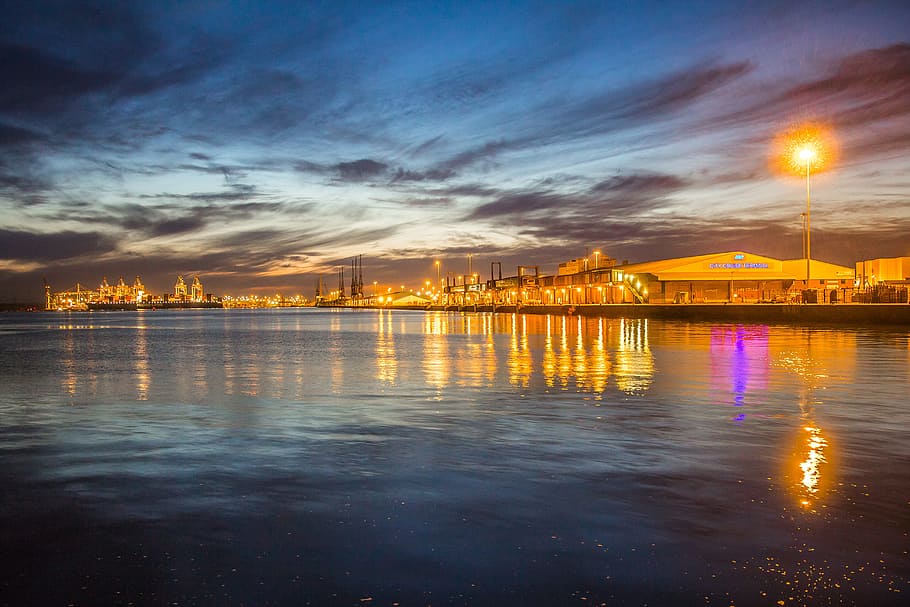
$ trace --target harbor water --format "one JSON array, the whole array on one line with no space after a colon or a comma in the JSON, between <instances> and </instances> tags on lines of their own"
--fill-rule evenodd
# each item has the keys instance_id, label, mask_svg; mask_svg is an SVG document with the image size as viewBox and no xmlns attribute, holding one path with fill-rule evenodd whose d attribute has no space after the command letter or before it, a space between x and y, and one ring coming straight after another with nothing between
<instances>
[{"instance_id":1,"label":"harbor water","mask_svg":"<svg viewBox=\"0 0 910 607\"><path fill-rule=\"evenodd\" d=\"M0 314L0 605L905 605L910 599L910 339L907 328L861 328L378 310L274 309Z\"/></svg>"}]
</instances>

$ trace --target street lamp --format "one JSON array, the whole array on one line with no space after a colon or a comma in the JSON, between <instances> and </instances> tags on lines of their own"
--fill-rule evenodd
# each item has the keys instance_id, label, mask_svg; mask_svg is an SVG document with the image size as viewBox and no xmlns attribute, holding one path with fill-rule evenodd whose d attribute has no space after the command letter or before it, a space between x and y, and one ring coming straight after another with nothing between
<instances>
[{"instance_id":1,"label":"street lamp","mask_svg":"<svg viewBox=\"0 0 910 607\"><path fill-rule=\"evenodd\" d=\"M805 228L804 241L806 264L806 289L811 278L811 202L810 177L812 173L819 174L835 163L838 155L838 144L829 127L818 123L806 123L787 130L776 136L772 146L771 165L774 172L785 175L797 175L806 180L806 211L803 215Z\"/></svg>"},{"instance_id":2,"label":"street lamp","mask_svg":"<svg viewBox=\"0 0 910 607\"><path fill-rule=\"evenodd\" d=\"M439 288L441 284L440 275L440 262L441 261L437 260L435 262L437 277L436 285L438 289Z\"/></svg>"},{"instance_id":3,"label":"street lamp","mask_svg":"<svg viewBox=\"0 0 910 607\"><path fill-rule=\"evenodd\" d=\"M806 277L806 288L809 289L810 271L811 247L811 208L810 185L810 168L817 155L817 151L813 145L807 144L802 146L798 153L800 161L805 164L806 186L806 268L807 272Z\"/></svg>"}]
</instances>

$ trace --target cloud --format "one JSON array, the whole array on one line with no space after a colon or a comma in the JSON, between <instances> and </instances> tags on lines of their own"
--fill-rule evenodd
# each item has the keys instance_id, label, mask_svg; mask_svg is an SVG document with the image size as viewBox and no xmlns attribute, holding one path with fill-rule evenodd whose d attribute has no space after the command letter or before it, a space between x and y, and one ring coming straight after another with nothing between
<instances>
[{"instance_id":1,"label":"cloud","mask_svg":"<svg viewBox=\"0 0 910 607\"><path fill-rule=\"evenodd\" d=\"M87 255L97 255L114 251L117 247L109 236L96 232L76 232L68 231L52 233L42 233L0 229L0 259L9 260L48 262L81 257Z\"/></svg>"},{"instance_id":2,"label":"cloud","mask_svg":"<svg viewBox=\"0 0 910 607\"><path fill-rule=\"evenodd\" d=\"M437 135L422 142L413 148L409 153L411 157L419 157L429 152L438 146L444 139L444 135Z\"/></svg>"},{"instance_id":3,"label":"cloud","mask_svg":"<svg viewBox=\"0 0 910 607\"><path fill-rule=\"evenodd\" d=\"M0 173L0 192L5 190L27 195L39 193L49 190L50 184L41 179L22 174L12 174Z\"/></svg>"},{"instance_id":4,"label":"cloud","mask_svg":"<svg viewBox=\"0 0 910 607\"><path fill-rule=\"evenodd\" d=\"M432 169L425 171L420 171L406 170L402 168L398 168L392 176L391 183L408 182L441 181L445 181L455 176L454 170L441 168Z\"/></svg>"},{"instance_id":5,"label":"cloud","mask_svg":"<svg viewBox=\"0 0 910 607\"><path fill-rule=\"evenodd\" d=\"M187 216L164 220L156 222L147 227L147 230L151 236L167 236L195 231L198 231L206 225L206 221L201 217L196 214Z\"/></svg>"},{"instance_id":6,"label":"cloud","mask_svg":"<svg viewBox=\"0 0 910 607\"><path fill-rule=\"evenodd\" d=\"M338 163L333 167L337 172L337 178L342 181L355 182L360 182L370 180L385 174L389 167L384 163L369 159L361 159L356 161Z\"/></svg>"},{"instance_id":7,"label":"cloud","mask_svg":"<svg viewBox=\"0 0 910 607\"><path fill-rule=\"evenodd\" d=\"M402 205L414 208L433 208L448 207L454 205L454 199L443 197L424 197L422 198L409 198L399 202Z\"/></svg>"},{"instance_id":8,"label":"cloud","mask_svg":"<svg viewBox=\"0 0 910 607\"><path fill-rule=\"evenodd\" d=\"M439 163L435 167L437 171L450 172L456 172L473 165L481 161L489 161L493 159L502 152L517 147L516 142L502 140L488 142L482 145L462 151Z\"/></svg>"},{"instance_id":9,"label":"cloud","mask_svg":"<svg viewBox=\"0 0 910 607\"><path fill-rule=\"evenodd\" d=\"M305 173L323 174L331 171L330 167L325 165L304 160L293 163L293 169L298 172Z\"/></svg>"},{"instance_id":10,"label":"cloud","mask_svg":"<svg viewBox=\"0 0 910 607\"><path fill-rule=\"evenodd\" d=\"M790 116L797 120L821 121L833 127L838 137L852 153L843 155L842 162L867 161L881 154L891 154L905 148L910 132L910 44L898 44L852 53L835 61L827 68L820 68L821 76L804 83L780 85L774 82L765 82L744 100L732 100L719 111L691 129L693 133L731 129L751 129L755 140L765 146L773 134L771 130L780 128L780 116Z\"/></svg>"},{"instance_id":11,"label":"cloud","mask_svg":"<svg viewBox=\"0 0 910 607\"><path fill-rule=\"evenodd\" d=\"M488 198L496 196L500 194L502 190L480 183L470 183L432 190L433 194L445 196L467 197Z\"/></svg>"},{"instance_id":12,"label":"cloud","mask_svg":"<svg viewBox=\"0 0 910 607\"><path fill-rule=\"evenodd\" d=\"M41 141L44 137L36 132L31 130L8 125L0 123L0 147L11 146L26 143Z\"/></svg>"},{"instance_id":13,"label":"cloud","mask_svg":"<svg viewBox=\"0 0 910 607\"><path fill-rule=\"evenodd\" d=\"M0 112L32 114L45 112L67 106L76 98L109 85L118 78L113 74L82 68L69 61L55 57L39 50L12 44L0 42L0 62L4 67L5 86L0 89Z\"/></svg>"},{"instance_id":14,"label":"cloud","mask_svg":"<svg viewBox=\"0 0 910 607\"><path fill-rule=\"evenodd\" d=\"M246 222L271 218L283 213L301 214L310 211L310 205L297 205L291 207L281 202L258 202L254 201L229 204L215 194L178 196L157 195L165 199L175 199L175 204L146 205L134 203L107 206L97 210L93 205L71 204L64 209L42 214L42 221L62 221L119 228L150 237L164 237L193 232L199 232L198 243L204 239L203 229L210 225L228 226L235 222ZM183 206L182 200L205 201L209 203L190 206ZM129 240L136 239L134 233Z\"/></svg>"},{"instance_id":15,"label":"cloud","mask_svg":"<svg viewBox=\"0 0 910 607\"><path fill-rule=\"evenodd\" d=\"M843 128L858 127L874 122L904 117L910 114L910 44L899 44L881 48L868 50L847 56L836 65L832 73L816 80L790 88L780 96L779 103L787 105L808 105L823 108L827 107L837 125Z\"/></svg>"},{"instance_id":16,"label":"cloud","mask_svg":"<svg viewBox=\"0 0 910 607\"><path fill-rule=\"evenodd\" d=\"M572 197L548 192L518 192L504 195L489 203L483 204L475 208L465 219L472 220L511 216L524 216L533 215L540 211L555 211L559 209L563 209L574 201Z\"/></svg>"},{"instance_id":17,"label":"cloud","mask_svg":"<svg viewBox=\"0 0 910 607\"><path fill-rule=\"evenodd\" d=\"M627 175L619 175L600 181L588 189L571 192L555 192L551 190L537 190L510 192L499 195L495 200L477 206L465 219L472 220L508 217L511 222L520 217L535 221L545 216L547 225L558 218L579 218L587 223L602 221L633 210L639 214L666 206L668 196L688 186L687 180L672 175L647 173L636 173Z\"/></svg>"},{"instance_id":18,"label":"cloud","mask_svg":"<svg viewBox=\"0 0 910 607\"><path fill-rule=\"evenodd\" d=\"M621 89L614 89L573 102L562 99L554 100L539 110L549 126L540 134L544 139L585 137L627 129L652 121L676 115L697 101L706 97L726 85L749 74L755 69L749 62L736 62L724 65L702 64L669 74L659 79L633 84Z\"/></svg>"},{"instance_id":19,"label":"cloud","mask_svg":"<svg viewBox=\"0 0 910 607\"><path fill-rule=\"evenodd\" d=\"M683 188L689 185L687 181L675 175L634 173L625 175L618 175L599 182L591 188L590 192L597 195L624 196L633 196L637 197L655 195L663 195Z\"/></svg>"}]
</instances>

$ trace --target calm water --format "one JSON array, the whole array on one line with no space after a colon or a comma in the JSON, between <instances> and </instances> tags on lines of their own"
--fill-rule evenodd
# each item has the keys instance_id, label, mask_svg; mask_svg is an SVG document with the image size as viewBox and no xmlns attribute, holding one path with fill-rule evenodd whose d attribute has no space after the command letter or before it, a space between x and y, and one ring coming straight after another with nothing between
<instances>
[{"instance_id":1,"label":"calm water","mask_svg":"<svg viewBox=\"0 0 910 607\"><path fill-rule=\"evenodd\" d=\"M200 311L0 315L0 600L1 604L358 605L900 605L910 601L910 332L904 331L411 312L299 310L257 311Z\"/></svg>"}]
</instances>

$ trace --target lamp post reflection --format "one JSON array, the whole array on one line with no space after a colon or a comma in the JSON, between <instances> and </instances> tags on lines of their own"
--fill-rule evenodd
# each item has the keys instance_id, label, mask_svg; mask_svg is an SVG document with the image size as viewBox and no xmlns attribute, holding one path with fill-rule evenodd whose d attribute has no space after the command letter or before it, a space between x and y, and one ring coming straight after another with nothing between
<instances>
[{"instance_id":1,"label":"lamp post reflection","mask_svg":"<svg viewBox=\"0 0 910 607\"><path fill-rule=\"evenodd\" d=\"M788 476L791 480L790 484L800 505L808 511L816 512L816 504L825 494L826 469L830 460L825 452L829 447L829 441L816 421L815 408L821 402L816 399L815 392L826 387L820 384L830 376L828 370L822 367L817 358L809 351L803 353L789 353L781 358L779 364L797 374L802 382L802 390L799 401L800 419L800 427L793 458L788 461ZM807 346L811 350L812 344Z\"/></svg>"}]
</instances>

